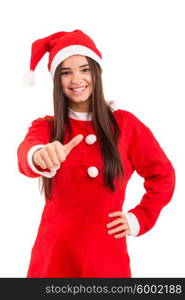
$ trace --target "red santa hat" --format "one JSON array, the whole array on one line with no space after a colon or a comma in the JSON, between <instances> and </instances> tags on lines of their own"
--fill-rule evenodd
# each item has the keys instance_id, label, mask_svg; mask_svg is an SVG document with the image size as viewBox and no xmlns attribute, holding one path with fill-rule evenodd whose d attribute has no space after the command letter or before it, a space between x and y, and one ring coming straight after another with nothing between
<instances>
[{"instance_id":1,"label":"red santa hat","mask_svg":"<svg viewBox=\"0 0 185 300\"><path fill-rule=\"evenodd\" d=\"M75 30L71 32L58 32L44 38L39 39L32 43L31 55L30 66L30 70L25 73L23 79L25 84L30 86L34 85L35 81L34 71L38 63L45 53L49 51L49 56L48 69L50 72L53 79L55 72L58 65L64 60L70 56L77 54L86 56L90 57L96 61L102 68L102 55L91 38L80 30Z\"/></svg>"}]
</instances>

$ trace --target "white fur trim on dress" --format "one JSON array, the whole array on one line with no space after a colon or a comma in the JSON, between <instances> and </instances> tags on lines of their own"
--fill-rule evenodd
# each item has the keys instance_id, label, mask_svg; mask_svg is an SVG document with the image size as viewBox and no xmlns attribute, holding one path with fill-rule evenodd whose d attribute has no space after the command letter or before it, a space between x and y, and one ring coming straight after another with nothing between
<instances>
[{"instance_id":1,"label":"white fur trim on dress","mask_svg":"<svg viewBox=\"0 0 185 300\"><path fill-rule=\"evenodd\" d=\"M69 106L68 108L68 117L72 118L73 119L85 121L91 121L92 119L92 113L90 112L77 112L73 111Z\"/></svg>"},{"instance_id":2,"label":"white fur trim on dress","mask_svg":"<svg viewBox=\"0 0 185 300\"><path fill-rule=\"evenodd\" d=\"M130 229L130 235L133 236L137 236L140 230L140 225L136 216L132 213L126 213L125 215L129 225Z\"/></svg>"},{"instance_id":3,"label":"white fur trim on dress","mask_svg":"<svg viewBox=\"0 0 185 300\"><path fill-rule=\"evenodd\" d=\"M103 68L103 66L102 59L93 51L87 47L86 46L78 45L72 45L67 47L66 47L58 52L57 53L54 57L51 64L50 71L52 78L54 78L55 71L58 65L67 58L73 55L77 55L77 54L90 57L99 63L102 68Z\"/></svg>"},{"instance_id":4,"label":"white fur trim on dress","mask_svg":"<svg viewBox=\"0 0 185 300\"><path fill-rule=\"evenodd\" d=\"M40 144L38 145L36 145L30 148L30 150L29 150L27 155L28 163L30 167L33 171L34 172L43 176L50 178L54 176L55 176L56 172L60 167L60 164L53 168L52 168L50 172L48 171L43 171L43 172L38 170L33 163L32 158L33 155L35 151L43 147L45 145Z\"/></svg>"},{"instance_id":5,"label":"white fur trim on dress","mask_svg":"<svg viewBox=\"0 0 185 300\"><path fill-rule=\"evenodd\" d=\"M72 118L73 119L85 121L91 121L92 119L92 112L77 112L73 111L69 106L68 109L68 117ZM118 108L117 109L117 104L115 100L110 100L112 101L107 101L107 104L114 110L112 111L116 111Z\"/></svg>"}]
</instances>

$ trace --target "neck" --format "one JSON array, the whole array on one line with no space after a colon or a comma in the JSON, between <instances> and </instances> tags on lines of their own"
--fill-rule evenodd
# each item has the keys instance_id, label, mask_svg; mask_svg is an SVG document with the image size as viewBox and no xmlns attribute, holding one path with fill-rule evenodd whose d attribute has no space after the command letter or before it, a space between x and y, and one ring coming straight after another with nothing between
<instances>
[{"instance_id":1,"label":"neck","mask_svg":"<svg viewBox=\"0 0 185 300\"><path fill-rule=\"evenodd\" d=\"M92 120L92 114L91 112L87 113L89 112L81 112L73 111L69 106L68 108L68 117L72 118L73 119L79 120L88 121Z\"/></svg>"},{"instance_id":2,"label":"neck","mask_svg":"<svg viewBox=\"0 0 185 300\"><path fill-rule=\"evenodd\" d=\"M72 109L74 108L68 107L68 111L69 110L75 113L84 114L82 113L87 114L89 114L93 112L84 111L76 110Z\"/></svg>"},{"instance_id":3,"label":"neck","mask_svg":"<svg viewBox=\"0 0 185 300\"><path fill-rule=\"evenodd\" d=\"M92 111L91 106L91 102L89 101L90 99L87 100L87 101L80 103L75 103L71 101L68 101L68 107L75 112L78 112L83 113L83 112L87 113Z\"/></svg>"}]
</instances>

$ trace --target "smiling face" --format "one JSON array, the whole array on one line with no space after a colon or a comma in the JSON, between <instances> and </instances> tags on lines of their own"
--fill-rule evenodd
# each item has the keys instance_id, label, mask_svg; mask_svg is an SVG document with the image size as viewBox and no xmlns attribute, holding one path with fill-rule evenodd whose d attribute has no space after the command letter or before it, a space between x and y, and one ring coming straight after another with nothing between
<instances>
[{"instance_id":1,"label":"smiling face","mask_svg":"<svg viewBox=\"0 0 185 300\"><path fill-rule=\"evenodd\" d=\"M73 55L63 61L61 67L61 83L63 91L68 100L68 106L75 111L84 112L88 112L92 93L92 75L91 70L86 57L81 55Z\"/></svg>"}]
</instances>

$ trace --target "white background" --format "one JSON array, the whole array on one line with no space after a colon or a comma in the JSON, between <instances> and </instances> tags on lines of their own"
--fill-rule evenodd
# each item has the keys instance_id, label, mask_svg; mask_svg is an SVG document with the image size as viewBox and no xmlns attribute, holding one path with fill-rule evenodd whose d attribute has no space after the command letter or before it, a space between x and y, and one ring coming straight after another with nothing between
<instances>
[{"instance_id":1,"label":"white background","mask_svg":"<svg viewBox=\"0 0 185 300\"><path fill-rule=\"evenodd\" d=\"M150 128L175 167L177 180L175 192L171 201L162 211L155 226L147 233L139 237L127 237L133 277L185 277L184 247L185 181L184 171L185 167L184 134L185 124L184 119L185 83L185 2L176 0L134 1L101 1L74 0L64 1L4 1L0 8L1 42L0 50L1 54L0 122L1 130L1 181L0 212L0 277L26 277L30 254L37 231L44 202L38 187L38 179L29 178L19 173L17 165L17 149L24 137L31 121L38 117L42 117L48 114L53 114L52 99L52 81L47 68L48 54L43 57L36 69L37 82L35 87L30 88L23 85L22 78L24 71L28 69L32 42L38 39L59 31L71 31L77 29L81 29L93 39L103 55L104 66L103 79L105 96L107 100L116 100L120 108L125 109L133 113ZM144 192L143 179L134 173L128 185L124 207L124 211L137 205L140 201Z\"/></svg>"}]
</instances>

